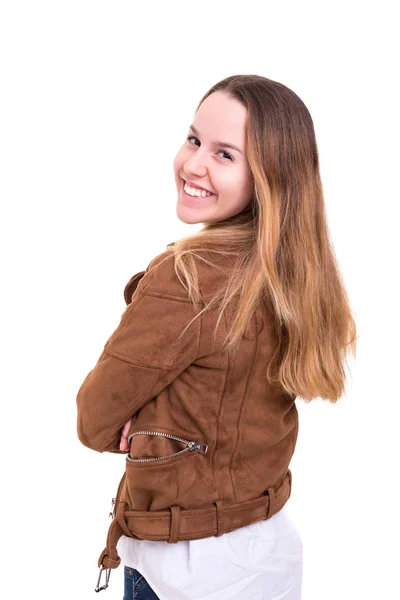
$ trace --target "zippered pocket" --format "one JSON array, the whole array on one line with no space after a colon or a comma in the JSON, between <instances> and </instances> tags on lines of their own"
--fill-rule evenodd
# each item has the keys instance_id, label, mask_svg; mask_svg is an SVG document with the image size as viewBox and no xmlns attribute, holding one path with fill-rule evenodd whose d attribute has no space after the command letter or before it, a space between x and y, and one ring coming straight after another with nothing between
<instances>
[{"instance_id":1,"label":"zippered pocket","mask_svg":"<svg viewBox=\"0 0 400 600\"><path fill-rule=\"evenodd\" d=\"M112 507L109 515L113 520L115 517L116 511L116 507L119 501L120 495L122 490L122 486L126 477L126 472L125 472L122 477L118 486L117 492L116 496L112 498Z\"/></svg>"},{"instance_id":2,"label":"zippered pocket","mask_svg":"<svg viewBox=\"0 0 400 600\"><path fill-rule=\"evenodd\" d=\"M129 446L131 447L131 441L134 436L147 435L161 437L181 443L185 445L182 449L164 456L153 456L142 458L133 458L129 455L126 456L126 459L131 462L138 463L144 463L161 461L176 457L188 452L198 452L206 454L208 450L208 445L194 440L188 440L182 437L158 431L141 430L133 433L129 436L128 441Z\"/></svg>"}]
</instances>

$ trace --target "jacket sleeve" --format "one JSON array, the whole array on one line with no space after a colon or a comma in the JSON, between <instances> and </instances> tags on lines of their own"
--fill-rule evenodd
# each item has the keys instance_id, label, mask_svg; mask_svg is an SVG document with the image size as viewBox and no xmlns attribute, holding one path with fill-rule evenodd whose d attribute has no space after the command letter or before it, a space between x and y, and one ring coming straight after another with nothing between
<instances>
[{"instance_id":1,"label":"jacket sleeve","mask_svg":"<svg viewBox=\"0 0 400 600\"><path fill-rule=\"evenodd\" d=\"M135 290L131 298L127 292L129 281L125 289L125 298L128 304L117 328L108 339L96 364L83 381L77 393L77 434L82 444L96 451L120 452L119 447L121 431L126 422L148 402L154 398L196 359L200 340L201 317L196 318L178 341L178 336L196 315L198 311L186 297L184 288L174 273L173 261L169 260L157 269L147 269L135 282Z\"/></svg>"}]
</instances>

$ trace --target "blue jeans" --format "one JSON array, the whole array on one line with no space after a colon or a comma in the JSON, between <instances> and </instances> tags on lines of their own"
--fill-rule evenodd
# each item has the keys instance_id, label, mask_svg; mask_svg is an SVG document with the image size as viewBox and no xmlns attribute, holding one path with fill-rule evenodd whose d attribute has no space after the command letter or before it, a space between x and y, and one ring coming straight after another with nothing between
<instances>
[{"instance_id":1,"label":"blue jeans","mask_svg":"<svg viewBox=\"0 0 400 600\"><path fill-rule=\"evenodd\" d=\"M124 566L124 593L123 600L159 600L158 596L154 592L145 579L138 571L130 567Z\"/></svg>"}]
</instances>

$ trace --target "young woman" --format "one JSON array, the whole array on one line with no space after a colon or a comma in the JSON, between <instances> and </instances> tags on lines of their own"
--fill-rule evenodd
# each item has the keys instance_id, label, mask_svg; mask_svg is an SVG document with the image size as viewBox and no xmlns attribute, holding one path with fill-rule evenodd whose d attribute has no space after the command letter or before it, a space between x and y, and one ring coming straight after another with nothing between
<instances>
[{"instance_id":1,"label":"young woman","mask_svg":"<svg viewBox=\"0 0 400 600\"><path fill-rule=\"evenodd\" d=\"M257 75L230 76L213 86L201 99L184 142L173 162L178 196L176 214L184 223L203 223L203 230L173 243L142 272L134 276L125 287L126 313L78 393L78 431L81 442L96 450L128 453L126 475L119 487L113 524L98 564L104 569L124 564L125 585L124 600L142 599L179 600L300 600L302 584L302 541L286 507L293 481L288 466L296 444L298 428L296 396L308 402L317 397L336 403L345 390L344 360L349 349L355 357L356 328L328 234L313 121L305 105L295 93L282 84ZM176 335L188 321L198 323L176 352L169 351ZM145 333L152 340L146 346Z\"/></svg>"}]
</instances>

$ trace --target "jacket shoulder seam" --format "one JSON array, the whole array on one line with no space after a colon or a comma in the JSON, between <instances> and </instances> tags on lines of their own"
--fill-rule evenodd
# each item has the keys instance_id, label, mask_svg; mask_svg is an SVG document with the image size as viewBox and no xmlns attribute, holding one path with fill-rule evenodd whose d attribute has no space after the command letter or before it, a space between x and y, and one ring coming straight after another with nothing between
<instances>
[{"instance_id":1,"label":"jacket shoulder seam","mask_svg":"<svg viewBox=\"0 0 400 600\"><path fill-rule=\"evenodd\" d=\"M156 297L174 300L180 302L190 303L192 302L188 299L183 297L170 294L153 289L149 289L147 285L144 289L137 289L137 292L140 294Z\"/></svg>"},{"instance_id":2,"label":"jacket shoulder seam","mask_svg":"<svg viewBox=\"0 0 400 600\"><path fill-rule=\"evenodd\" d=\"M114 350L112 350L108 347L105 347L104 350L106 353L132 365L156 371L169 371L170 369L169 367L155 366L150 365L146 363L138 361L133 361L131 358L119 353Z\"/></svg>"},{"instance_id":3,"label":"jacket shoulder seam","mask_svg":"<svg viewBox=\"0 0 400 600\"><path fill-rule=\"evenodd\" d=\"M168 293L165 288L169 286L169 280L173 277L174 281L178 279L174 266L174 257L169 250L156 256L149 264L144 272L145 276L140 279L137 289L138 293L146 294L150 296L161 297L187 303L193 303L191 299L186 295L184 296ZM183 293L188 292L180 281ZM202 306L204 302L200 301L195 304ZM162 257L164 259L159 263L156 262ZM148 280L146 283L146 275L148 275ZM164 289L160 289L162 286Z\"/></svg>"}]
</instances>

